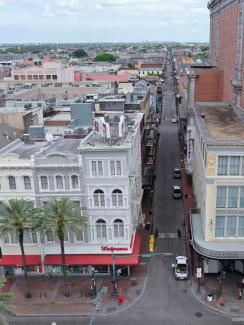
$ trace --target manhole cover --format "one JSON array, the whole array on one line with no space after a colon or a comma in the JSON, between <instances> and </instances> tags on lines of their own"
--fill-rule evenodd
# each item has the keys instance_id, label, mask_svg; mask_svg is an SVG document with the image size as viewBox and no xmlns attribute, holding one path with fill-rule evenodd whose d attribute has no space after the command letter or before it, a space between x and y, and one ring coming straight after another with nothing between
<instances>
[{"instance_id":1,"label":"manhole cover","mask_svg":"<svg viewBox=\"0 0 244 325\"><path fill-rule=\"evenodd\" d=\"M116 310L116 307L109 307L111 308L107 308L107 312L112 312Z\"/></svg>"},{"instance_id":2,"label":"manhole cover","mask_svg":"<svg viewBox=\"0 0 244 325\"><path fill-rule=\"evenodd\" d=\"M139 295L141 294L141 290L139 289L136 290L136 295L140 296Z\"/></svg>"},{"instance_id":3,"label":"manhole cover","mask_svg":"<svg viewBox=\"0 0 244 325\"><path fill-rule=\"evenodd\" d=\"M187 289L183 289L181 290L183 293L187 293Z\"/></svg>"},{"instance_id":4,"label":"manhole cover","mask_svg":"<svg viewBox=\"0 0 244 325\"><path fill-rule=\"evenodd\" d=\"M195 316L198 318L202 317L202 313L198 312L197 313L196 311Z\"/></svg>"},{"instance_id":5,"label":"manhole cover","mask_svg":"<svg viewBox=\"0 0 244 325\"><path fill-rule=\"evenodd\" d=\"M230 307L230 312L237 313L240 311L239 308L232 307L231 309Z\"/></svg>"}]
</instances>

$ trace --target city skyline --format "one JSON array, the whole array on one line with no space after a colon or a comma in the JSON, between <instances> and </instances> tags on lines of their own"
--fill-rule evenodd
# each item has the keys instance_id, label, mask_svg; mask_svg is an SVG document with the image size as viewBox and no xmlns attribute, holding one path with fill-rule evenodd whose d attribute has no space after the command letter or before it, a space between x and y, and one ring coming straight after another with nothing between
<instances>
[{"instance_id":1,"label":"city skyline","mask_svg":"<svg viewBox=\"0 0 244 325\"><path fill-rule=\"evenodd\" d=\"M209 13L207 7L207 2L203 1L199 5L199 1L193 0L178 0L174 2L166 0L134 0L132 4L130 0L96 0L92 1L84 0L57 0L53 1L47 0L42 1L38 0L34 1L30 0L0 0L0 28L6 32L1 34L0 39L0 43L15 43L82 42L138 42L147 40L152 41L207 42L209 39Z\"/></svg>"}]
</instances>

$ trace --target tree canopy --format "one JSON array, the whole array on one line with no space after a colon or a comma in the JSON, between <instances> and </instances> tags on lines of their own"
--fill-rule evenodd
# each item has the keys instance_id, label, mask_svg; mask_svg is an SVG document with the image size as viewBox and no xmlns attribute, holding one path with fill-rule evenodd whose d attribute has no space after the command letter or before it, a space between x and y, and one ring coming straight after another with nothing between
<instances>
[{"instance_id":1,"label":"tree canopy","mask_svg":"<svg viewBox=\"0 0 244 325\"><path fill-rule=\"evenodd\" d=\"M82 58L87 56L87 54L82 48L80 49L75 50L72 54L72 56L78 58Z\"/></svg>"},{"instance_id":2,"label":"tree canopy","mask_svg":"<svg viewBox=\"0 0 244 325\"><path fill-rule=\"evenodd\" d=\"M110 53L100 53L95 57L95 61L106 62L112 62L116 61L116 57L112 54Z\"/></svg>"}]
</instances>

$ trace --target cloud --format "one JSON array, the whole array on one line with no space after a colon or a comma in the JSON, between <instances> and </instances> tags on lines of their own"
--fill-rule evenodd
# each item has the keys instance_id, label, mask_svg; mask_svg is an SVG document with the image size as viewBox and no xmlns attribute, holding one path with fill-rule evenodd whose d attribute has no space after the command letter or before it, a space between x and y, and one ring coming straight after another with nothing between
<instances>
[{"instance_id":1,"label":"cloud","mask_svg":"<svg viewBox=\"0 0 244 325\"><path fill-rule=\"evenodd\" d=\"M8 0L0 0L0 6L3 6L7 4L8 2Z\"/></svg>"},{"instance_id":2,"label":"cloud","mask_svg":"<svg viewBox=\"0 0 244 325\"><path fill-rule=\"evenodd\" d=\"M207 8L197 7L193 8L192 8L189 10L193 13L202 14L209 14L209 12Z\"/></svg>"},{"instance_id":3,"label":"cloud","mask_svg":"<svg viewBox=\"0 0 244 325\"><path fill-rule=\"evenodd\" d=\"M46 4L48 5L45 5L42 12L42 16L49 17L51 17L55 15L55 14L52 9L50 5Z\"/></svg>"}]
</instances>

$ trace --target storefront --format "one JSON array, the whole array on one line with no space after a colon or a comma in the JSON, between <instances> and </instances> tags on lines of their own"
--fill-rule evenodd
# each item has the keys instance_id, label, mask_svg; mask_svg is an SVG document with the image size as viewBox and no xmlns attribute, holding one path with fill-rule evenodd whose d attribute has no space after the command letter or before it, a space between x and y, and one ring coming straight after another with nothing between
<instances>
[{"instance_id":1,"label":"storefront","mask_svg":"<svg viewBox=\"0 0 244 325\"><path fill-rule=\"evenodd\" d=\"M141 236L138 234L136 234L133 243L132 254L126 254L127 248L120 246L113 247L104 245L100 247L103 254L90 254L92 255L84 254L66 255L65 257L67 269L68 273L85 274L91 274L93 268L97 273L104 274L111 274L111 267L113 264L117 267L128 267L127 274L131 273L130 272L130 267L139 264L139 257L141 240ZM55 273L62 273L62 262L61 255L46 255L45 260L46 272L54 274Z\"/></svg>"},{"instance_id":2,"label":"storefront","mask_svg":"<svg viewBox=\"0 0 244 325\"><path fill-rule=\"evenodd\" d=\"M2 274L6 276L22 275L23 273L23 267L22 256L20 255L6 255L2 257L0 261L0 265L2 268ZM41 264L41 256L39 255L26 255L26 260L27 268L28 272L35 274L39 274L43 272Z\"/></svg>"}]
</instances>

